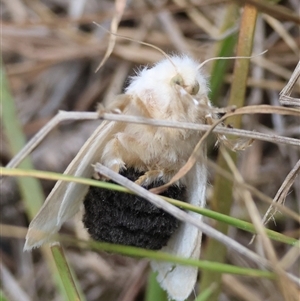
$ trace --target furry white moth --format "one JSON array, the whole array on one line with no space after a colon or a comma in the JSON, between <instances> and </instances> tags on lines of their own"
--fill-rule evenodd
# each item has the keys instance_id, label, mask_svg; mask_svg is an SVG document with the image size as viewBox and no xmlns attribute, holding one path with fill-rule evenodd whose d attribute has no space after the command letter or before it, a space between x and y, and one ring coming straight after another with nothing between
<instances>
[{"instance_id":1,"label":"furry white moth","mask_svg":"<svg viewBox=\"0 0 300 301\"><path fill-rule=\"evenodd\" d=\"M148 125L127 124L107 121L101 124L87 141L65 171L65 174L91 178L94 172L92 165L98 162L117 172L132 168L142 175L135 181L141 185L149 185L159 179L164 183L169 181L187 161L202 134L193 130L156 127ZM172 56L159 62L151 68L145 68L138 72L136 76L131 79L125 93L117 98L111 108L118 108L123 114L139 116L156 119L203 124L211 106L207 96L208 89L206 80L199 68L199 64L188 56ZM51 236L57 232L65 221L75 215L79 211L89 187L81 184L58 181L39 212L30 224L24 249L29 250L51 240ZM165 262L152 262L153 269L158 272L158 280L161 285L168 293L170 298L180 301L185 300L193 290L197 276L197 269ZM201 232L195 227L186 223L181 223L166 245L161 250L180 256L199 259L201 242ZM206 174L206 167L202 162L198 162L188 174L176 184L186 187L186 202L201 207L205 206ZM201 219L201 215L190 212L196 218ZM205 150L201 149L202 154L205 158Z\"/></svg>"}]
</instances>

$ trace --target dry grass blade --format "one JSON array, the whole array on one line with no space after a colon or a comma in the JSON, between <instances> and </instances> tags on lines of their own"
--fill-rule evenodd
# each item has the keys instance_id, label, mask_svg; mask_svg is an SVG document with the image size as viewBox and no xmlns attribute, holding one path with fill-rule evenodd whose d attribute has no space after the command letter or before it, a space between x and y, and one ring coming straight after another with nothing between
<instances>
[{"instance_id":1,"label":"dry grass blade","mask_svg":"<svg viewBox=\"0 0 300 301\"><path fill-rule=\"evenodd\" d=\"M293 219L297 222L299 223L300 221L300 215L292 210L288 208L287 208L282 205L278 203L274 203L272 198L269 197L254 187L248 184L244 183L237 183L238 186L241 186L249 190L256 197L262 201L268 204L272 205L279 211L285 214L289 217ZM234 178L231 173L219 167L216 163L209 160L207 163L208 167L213 169L224 178L229 180L233 182Z\"/></svg>"},{"instance_id":2,"label":"dry grass blade","mask_svg":"<svg viewBox=\"0 0 300 301\"><path fill-rule=\"evenodd\" d=\"M147 125L158 126L174 128L190 129L198 131L208 131L211 127L210 125L179 122L168 121L164 120L150 119L137 116L131 116L119 114L118 115L114 114L104 113L100 118L105 120L125 122L132 123L143 124ZM218 126L212 130L214 133L237 136L257 140L261 140L270 142L275 143L279 143L291 145L296 146L300 145L299 139L292 138L288 137L271 134L266 134L258 132L239 129L233 128L229 128L222 126Z\"/></svg>"},{"instance_id":3,"label":"dry grass blade","mask_svg":"<svg viewBox=\"0 0 300 301\"><path fill-rule=\"evenodd\" d=\"M297 84L297 81L300 75L300 61L299 61L293 73L285 87L284 87L280 93L280 97L279 99L281 104L284 105L296 106L300 106L300 98L294 98L290 96L293 88L296 84L298 87L298 91L300 89L299 84L300 83Z\"/></svg>"},{"instance_id":4,"label":"dry grass blade","mask_svg":"<svg viewBox=\"0 0 300 301\"><path fill-rule=\"evenodd\" d=\"M192 8L186 8L186 12L190 19L195 23L207 33L209 34L209 36L215 39L218 39L219 30L214 25L211 21L196 8ZM187 7L187 3L188 4L186 0L175 0L174 2L180 7L184 8Z\"/></svg>"},{"instance_id":5,"label":"dry grass blade","mask_svg":"<svg viewBox=\"0 0 300 301\"><path fill-rule=\"evenodd\" d=\"M32 152L35 148L47 135L54 128L60 123L64 121L87 120L94 120L99 118L98 113L86 112L71 112L59 111L57 115L42 128L26 145L7 165L6 167L11 168L18 166L23 159Z\"/></svg>"},{"instance_id":6,"label":"dry grass blade","mask_svg":"<svg viewBox=\"0 0 300 301\"><path fill-rule=\"evenodd\" d=\"M245 4L246 3L250 4L258 8L260 11L270 15L277 19L281 20L294 22L296 24L300 24L300 20L296 13L287 8L282 5L278 5L270 2L261 1L257 0L236 0L237 2Z\"/></svg>"},{"instance_id":7,"label":"dry grass blade","mask_svg":"<svg viewBox=\"0 0 300 301\"><path fill-rule=\"evenodd\" d=\"M20 284L9 271L1 262L0 265L0 271L1 277L2 287L7 295L10 297L10 300L15 301L30 301L31 299L25 292L21 287Z\"/></svg>"},{"instance_id":8,"label":"dry grass blade","mask_svg":"<svg viewBox=\"0 0 300 301\"><path fill-rule=\"evenodd\" d=\"M168 183L159 187L150 190L154 193L160 193L170 186L176 182L190 171L199 158L199 149L203 146L205 141L213 130L220 124L228 118L235 116L240 116L244 114L272 114L272 113L285 115L289 115L300 116L300 111L296 109L278 107L274 107L266 105L260 105L258 106L251 106L239 108L232 112L227 113L223 117L216 121L214 123L206 133L205 133L197 144L185 165L178 171Z\"/></svg>"},{"instance_id":9,"label":"dry grass blade","mask_svg":"<svg viewBox=\"0 0 300 301\"><path fill-rule=\"evenodd\" d=\"M279 189L276 194L273 200L273 203L283 204L291 187L293 184L300 171L300 160L299 160L294 167L287 176ZM276 207L274 208L273 204L272 204L264 216L262 221L264 225L268 223L274 216L277 212L278 210Z\"/></svg>"},{"instance_id":10,"label":"dry grass blade","mask_svg":"<svg viewBox=\"0 0 300 301\"><path fill-rule=\"evenodd\" d=\"M277 75L278 76L282 77L287 80L291 77L292 73L286 68L270 60L263 57L258 57L253 59L254 63L263 68Z\"/></svg>"},{"instance_id":11,"label":"dry grass blade","mask_svg":"<svg viewBox=\"0 0 300 301\"><path fill-rule=\"evenodd\" d=\"M104 57L96 69L97 70L94 72L100 71L99 70L105 63L113 51L114 46L117 38L114 34L117 33L118 26L124 12L125 7L126 5L126 1L122 0L115 0L115 7L116 11L114 16L112 20L111 27L111 33L108 46L106 51Z\"/></svg>"},{"instance_id":12,"label":"dry grass blade","mask_svg":"<svg viewBox=\"0 0 300 301\"><path fill-rule=\"evenodd\" d=\"M208 125L183 123L179 122L173 122L161 120L154 120L136 116L130 116L105 113L99 116L99 113L85 112L70 112L60 111L52 120L48 122L46 126L41 129L26 145L7 165L7 167L12 168L18 166L23 159L34 150L41 141L60 123L65 121L86 120L92 120L101 119L113 121L119 121L133 123L144 124L156 126L161 126L206 131L212 128ZM216 127L212 130L216 133L223 134L237 135L236 136L267 141L277 143L284 143L297 146L300 146L300 141L297 139L286 137L253 132L231 128L221 127Z\"/></svg>"},{"instance_id":13,"label":"dry grass blade","mask_svg":"<svg viewBox=\"0 0 300 301\"><path fill-rule=\"evenodd\" d=\"M241 194L241 197L244 201L249 213L249 215L251 218L253 223L256 228L257 232L262 236L263 240L263 244L267 254L269 258L273 263L277 261L275 253L270 241L266 235L265 232L263 225L260 218L259 212L256 207L250 193L247 189L242 188L237 191ZM224 148L221 148L221 152L226 162L233 174L237 183L243 183L244 181L241 175L238 171L232 159L228 153Z\"/></svg>"},{"instance_id":14,"label":"dry grass blade","mask_svg":"<svg viewBox=\"0 0 300 301\"><path fill-rule=\"evenodd\" d=\"M267 113L289 114L292 115L300 116L300 112L295 109L265 106L254 106L237 109L234 113L228 113L211 127L206 125L184 124L184 123L164 121L154 120L138 117L134 117L111 114L106 113L99 117L98 113L80 112L67 112L61 111L43 128L31 140L12 161L8 163L7 167L16 167L24 158L27 155L40 143L51 130L61 122L69 120L73 121L78 120L94 120L102 117L103 119L108 120L121 121L137 123L149 124L157 126L163 126L181 128L189 128L197 130L209 130L201 140L195 150L196 153L200 146L209 134L213 131L217 133L236 135L247 138L264 140L267 141L282 143L287 143L293 145L300 145L300 140L272 135L265 135L261 133L249 132L237 129L223 128L225 127L216 128L218 124L219 124L229 117L242 114ZM176 179L171 181L178 181L177 176ZM194 158L191 162L195 162Z\"/></svg>"},{"instance_id":15,"label":"dry grass blade","mask_svg":"<svg viewBox=\"0 0 300 301\"><path fill-rule=\"evenodd\" d=\"M267 15L265 15L263 16L270 26L272 26L276 31L282 38L286 43L294 52L297 56L299 52L298 44L297 46L297 44L293 37L291 36L281 23L277 20Z\"/></svg>"},{"instance_id":16,"label":"dry grass blade","mask_svg":"<svg viewBox=\"0 0 300 301\"><path fill-rule=\"evenodd\" d=\"M290 282L285 271L279 266L278 261L275 250L270 240L266 234L263 224L261 220L259 212L249 191L245 189L238 189L238 193L241 194L241 197L244 201L249 214L255 227L261 238L263 250L272 264L273 269L278 276L277 280L280 285L282 293L286 300L297 300L298 294L297 289L294 284ZM232 159L228 153L221 147L221 152L227 163L229 167L233 173L235 178L238 183L243 183L243 180ZM293 278L300 286L300 279ZM284 285L280 284L284 283Z\"/></svg>"},{"instance_id":17,"label":"dry grass blade","mask_svg":"<svg viewBox=\"0 0 300 301\"><path fill-rule=\"evenodd\" d=\"M298 243L287 252L280 261L280 265L282 268L287 270L288 269L295 264L297 265L297 263L296 263L299 258L300 254L299 250L300 248L300 242L298 239Z\"/></svg>"},{"instance_id":18,"label":"dry grass blade","mask_svg":"<svg viewBox=\"0 0 300 301\"><path fill-rule=\"evenodd\" d=\"M265 300L261 297L252 289L236 277L229 275L223 275L222 278L222 283L226 288L227 291L228 289L231 293L242 301L263 301Z\"/></svg>"}]
</instances>

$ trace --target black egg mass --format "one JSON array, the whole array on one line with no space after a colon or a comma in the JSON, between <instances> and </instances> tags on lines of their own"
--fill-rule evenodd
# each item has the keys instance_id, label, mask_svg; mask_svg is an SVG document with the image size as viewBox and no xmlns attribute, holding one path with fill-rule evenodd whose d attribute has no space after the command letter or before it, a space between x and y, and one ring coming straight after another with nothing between
<instances>
[{"instance_id":1,"label":"black egg mass","mask_svg":"<svg viewBox=\"0 0 300 301\"><path fill-rule=\"evenodd\" d=\"M84 200L85 213L83 217L83 222L92 238L99 241L132 246L155 250L160 249L166 245L171 236L179 226L179 220L155 206L148 201L136 195L109 190L91 186ZM182 186L175 185L170 187L161 195L184 201L185 200L186 188ZM120 173L131 181L135 181L143 174L135 171L132 167ZM149 186L143 186L144 188L149 189L165 184L162 180L158 179ZM114 183L112 180L108 182Z\"/></svg>"}]
</instances>

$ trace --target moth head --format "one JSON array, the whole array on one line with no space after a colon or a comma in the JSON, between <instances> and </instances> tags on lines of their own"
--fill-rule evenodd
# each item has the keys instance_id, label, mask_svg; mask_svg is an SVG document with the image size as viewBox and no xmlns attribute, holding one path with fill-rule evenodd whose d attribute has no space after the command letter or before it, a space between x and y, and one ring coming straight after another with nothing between
<instances>
[{"instance_id":1,"label":"moth head","mask_svg":"<svg viewBox=\"0 0 300 301\"><path fill-rule=\"evenodd\" d=\"M205 77L202 72L198 67L199 63L195 60L187 55L181 56L172 56L171 58L174 65L174 70L172 75L170 79L171 84L175 84L180 86L185 89L186 92L191 95L196 95L199 93L207 93L207 82Z\"/></svg>"},{"instance_id":2,"label":"moth head","mask_svg":"<svg viewBox=\"0 0 300 301\"><path fill-rule=\"evenodd\" d=\"M180 74L176 74L171 80L171 85L177 85L183 88L187 93L191 95L195 95L199 92L200 88L199 82L196 79L193 84L189 85L186 85L183 78Z\"/></svg>"},{"instance_id":3,"label":"moth head","mask_svg":"<svg viewBox=\"0 0 300 301\"><path fill-rule=\"evenodd\" d=\"M157 63L151 68L146 67L139 71L135 77L131 78L130 84L126 90L126 94L134 94L147 103L147 106L155 106L161 110L165 110L176 101L184 98L178 97L178 90L181 96L182 95L186 94L192 97L183 99L190 100L190 104L193 106L195 104L194 100L207 99L208 88L207 85L207 81L201 70L198 69L199 62L186 55L173 55Z\"/></svg>"}]
</instances>

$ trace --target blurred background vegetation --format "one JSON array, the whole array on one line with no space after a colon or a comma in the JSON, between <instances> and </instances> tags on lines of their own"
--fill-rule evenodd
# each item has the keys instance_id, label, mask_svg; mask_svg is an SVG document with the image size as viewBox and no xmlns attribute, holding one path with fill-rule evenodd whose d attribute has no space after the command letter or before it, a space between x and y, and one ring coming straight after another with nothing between
<instances>
[{"instance_id":1,"label":"blurred background vegetation","mask_svg":"<svg viewBox=\"0 0 300 301\"><path fill-rule=\"evenodd\" d=\"M113 18L119 21L118 34L155 45L168 53L186 53L201 61L216 56L250 55L259 53L267 49L267 53L251 60L250 66L243 66L239 76L236 72L240 66L232 61L220 61L207 64L203 67L211 86L210 98L215 106L224 107L232 103L239 106L267 104L280 107L279 94L292 76L300 57L299 46L300 5L298 0L272 1L176 0L170 1L158 0L152 1L60 0L1 0L1 47L2 51L1 98L2 107L1 165L5 166L17 151L60 110L75 111L94 111L99 102L105 106L126 88L128 80L141 65L151 65L164 57L158 51L131 41L118 39L112 53L99 71L94 73L106 51L110 36L92 22L98 23L109 30ZM168 299L155 283L155 278L150 272L147 259L139 260L123 256L68 247L65 252L82 300L121 301L163 301ZM1 300L73 300L65 294L48 250L26 253L22 251L24 240L14 239L15 233L9 237L1 237ZM239 170L245 182L271 198L275 196L287 176L299 159L299 147L256 140L250 148L233 156ZM219 273L217 275L199 270L199 281L201 286L189 300L194 300L198 294L215 283L213 296L202 295L201 300L252 300L295 300L295 290L289 295L280 283L261 279L237 277ZM99 121L67 122L56 128L36 149L31 156L33 167L39 170L63 172L83 144L98 125ZM1 186L0 212L2 224L26 227L53 186L53 181L18 182L13 178L7 178ZM239 194L232 190L232 184L217 175L214 169L210 168L207 202L207 207L246 221L251 221L251 215ZM240 122L232 121L234 126L265 133L300 139L300 122L298 117L277 115L257 115L245 115ZM226 250L204 236L201 258L252 268L252 263ZM299 223L282 211L276 214L267 226L287 236L299 239ZM206 218L204 220L246 246L251 239L251 234ZM284 206L299 214L300 198L300 185L298 177L291 187ZM75 219L64 225L64 233L86 237L85 231L79 221ZM282 259L292 247L278 242L272 242L277 258ZM208 157L224 168L218 151L211 142ZM299 277L299 259L296 255L286 269ZM254 197L255 203L262 218L269 205ZM294 86L291 96L296 99L300 97L299 80ZM248 246L262 256L263 251L260 242ZM23 168L31 168L31 162L24 162ZM20 127L25 136L18 136ZM236 81L245 78L243 83Z\"/></svg>"}]
</instances>

